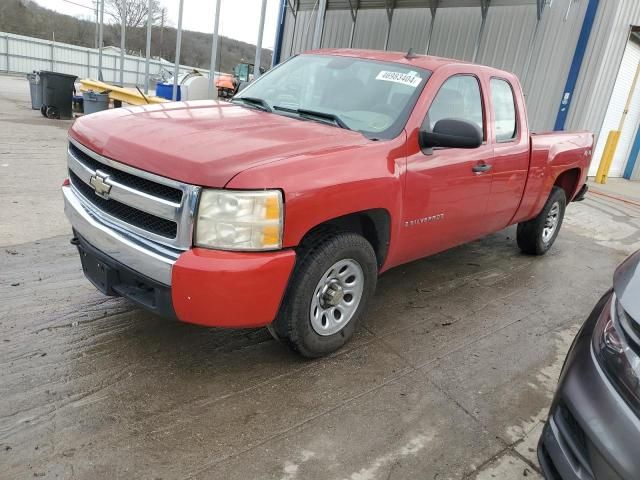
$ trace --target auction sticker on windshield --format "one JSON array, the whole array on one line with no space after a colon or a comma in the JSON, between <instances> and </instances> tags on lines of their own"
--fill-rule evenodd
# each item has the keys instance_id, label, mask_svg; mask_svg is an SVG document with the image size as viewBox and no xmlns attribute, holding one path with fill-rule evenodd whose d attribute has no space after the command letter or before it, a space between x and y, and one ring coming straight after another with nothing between
<instances>
[{"instance_id":1,"label":"auction sticker on windshield","mask_svg":"<svg viewBox=\"0 0 640 480\"><path fill-rule=\"evenodd\" d=\"M414 72L406 73L395 72L389 71L380 71L378 75L376 76L376 80L380 80L394 82L413 87L414 88L418 86L421 82L422 78L414 74Z\"/></svg>"}]
</instances>

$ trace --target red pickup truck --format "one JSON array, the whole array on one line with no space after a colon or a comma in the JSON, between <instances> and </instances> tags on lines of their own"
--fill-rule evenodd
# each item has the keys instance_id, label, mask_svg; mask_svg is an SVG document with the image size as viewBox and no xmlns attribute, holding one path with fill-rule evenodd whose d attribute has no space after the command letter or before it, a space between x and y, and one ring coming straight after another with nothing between
<instances>
[{"instance_id":1,"label":"red pickup truck","mask_svg":"<svg viewBox=\"0 0 640 480\"><path fill-rule=\"evenodd\" d=\"M567 203L583 198L594 138L589 132L533 134L529 132L521 85L515 75L488 67L430 56L358 50L319 50L295 56L259 78L234 97L231 103L203 101L118 109L82 117L70 128L68 150L69 176L63 187L66 213L71 223L86 277L106 294L123 296L156 313L191 323L214 327L268 327L271 333L303 356L316 357L337 350L350 339L375 291L377 275L395 266L433 254L518 223L517 243L524 253L542 255L552 246L560 228Z\"/></svg>"}]
</instances>

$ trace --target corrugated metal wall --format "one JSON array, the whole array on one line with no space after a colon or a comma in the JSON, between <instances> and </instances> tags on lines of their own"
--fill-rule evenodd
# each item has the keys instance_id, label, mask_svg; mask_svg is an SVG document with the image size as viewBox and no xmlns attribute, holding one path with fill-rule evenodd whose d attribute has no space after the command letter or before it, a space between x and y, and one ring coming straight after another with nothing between
<instances>
[{"instance_id":1,"label":"corrugated metal wall","mask_svg":"<svg viewBox=\"0 0 640 480\"><path fill-rule=\"evenodd\" d=\"M640 1L636 0L607 1L601 0L599 9L585 56L585 60L577 83L571 108L567 121L567 128L579 128L591 130L598 134L601 128L617 76L628 38L631 25L640 25Z\"/></svg>"},{"instance_id":2,"label":"corrugated metal wall","mask_svg":"<svg viewBox=\"0 0 640 480\"><path fill-rule=\"evenodd\" d=\"M390 35L388 49L392 51L407 51L412 47L416 53L423 54L427 52L425 52L431 20L431 15L429 9L423 8L408 8L396 10L392 19L392 27Z\"/></svg>"},{"instance_id":3,"label":"corrugated metal wall","mask_svg":"<svg viewBox=\"0 0 640 480\"><path fill-rule=\"evenodd\" d=\"M362 10L358 13L353 46L355 48L361 48L384 49L384 45L388 24L386 11L383 9L370 9L368 10Z\"/></svg>"},{"instance_id":4,"label":"corrugated metal wall","mask_svg":"<svg viewBox=\"0 0 640 480\"><path fill-rule=\"evenodd\" d=\"M514 72L521 76L524 70L527 55L522 52L528 52L535 28L536 14L536 6L532 5L525 6L513 6L497 8L489 8L485 28L477 60L479 63Z\"/></svg>"},{"instance_id":5,"label":"corrugated metal wall","mask_svg":"<svg viewBox=\"0 0 640 480\"><path fill-rule=\"evenodd\" d=\"M544 9L527 76L522 79L536 24L536 5L494 6L489 8L484 31L478 52L477 62L514 72L521 77L527 100L530 125L537 131L551 130L554 124L589 0L555 0ZM568 129L588 129L598 133L609 101L631 24L640 24L640 0L601 0L575 91L566 125ZM438 8L436 16L429 54L466 60L472 59L481 23L480 9L476 7ZM394 11L388 50L405 51L411 46L419 53L424 53L431 20L430 8L401 8ZM380 9L361 9L358 13L353 48L383 49L388 25L386 10ZM283 58L310 48L315 26L316 11L300 10L293 35L293 13L288 10ZM351 14L348 9L327 10L322 47L348 47L351 28Z\"/></svg>"},{"instance_id":6,"label":"corrugated metal wall","mask_svg":"<svg viewBox=\"0 0 640 480\"><path fill-rule=\"evenodd\" d=\"M473 54L481 23L481 13L479 8L465 7L463 8L455 8L439 9L436 14L435 22L430 47L430 54L450 58L454 58L468 61L472 60Z\"/></svg>"}]
</instances>

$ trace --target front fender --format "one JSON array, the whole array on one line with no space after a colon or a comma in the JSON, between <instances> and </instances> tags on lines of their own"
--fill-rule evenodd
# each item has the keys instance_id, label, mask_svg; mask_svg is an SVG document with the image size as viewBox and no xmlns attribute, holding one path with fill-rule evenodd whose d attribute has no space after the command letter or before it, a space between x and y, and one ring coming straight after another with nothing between
<instances>
[{"instance_id":1,"label":"front fender","mask_svg":"<svg viewBox=\"0 0 640 480\"><path fill-rule=\"evenodd\" d=\"M397 234L402 202L402 190L401 181L404 177L405 163L403 135L396 139L388 141L370 142L353 147L334 150L311 156L285 159L245 170L232 179L225 187L236 189L254 189L277 188L283 190L285 201L285 217L283 247L288 248L297 246L305 235L315 227L330 220L363 210L382 209L388 211L391 218L391 227L389 256L395 243L393 238Z\"/></svg>"}]
</instances>

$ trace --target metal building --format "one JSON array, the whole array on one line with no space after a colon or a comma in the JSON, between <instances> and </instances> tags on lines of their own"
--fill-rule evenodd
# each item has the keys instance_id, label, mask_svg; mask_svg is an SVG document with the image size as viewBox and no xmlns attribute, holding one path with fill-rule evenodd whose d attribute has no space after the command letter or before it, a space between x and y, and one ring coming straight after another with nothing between
<instances>
[{"instance_id":1,"label":"metal building","mask_svg":"<svg viewBox=\"0 0 640 480\"><path fill-rule=\"evenodd\" d=\"M530 122L534 131L573 129L587 129L595 132L598 145L596 153L601 153L610 127L621 114L620 107L629 95L628 73L635 68L627 47L638 36L632 33L632 27L640 24L640 1L636 0L282 0L282 34L273 57L283 59L307 49L345 47L405 51L412 47L415 52L472 61L511 71L519 75L526 95ZM640 160L636 161L640 150L639 114L628 116L610 176L640 177ZM640 81L631 105L640 108ZM594 157L591 174L595 173L600 157ZM619 76L626 78L621 83L617 81Z\"/></svg>"}]
</instances>

